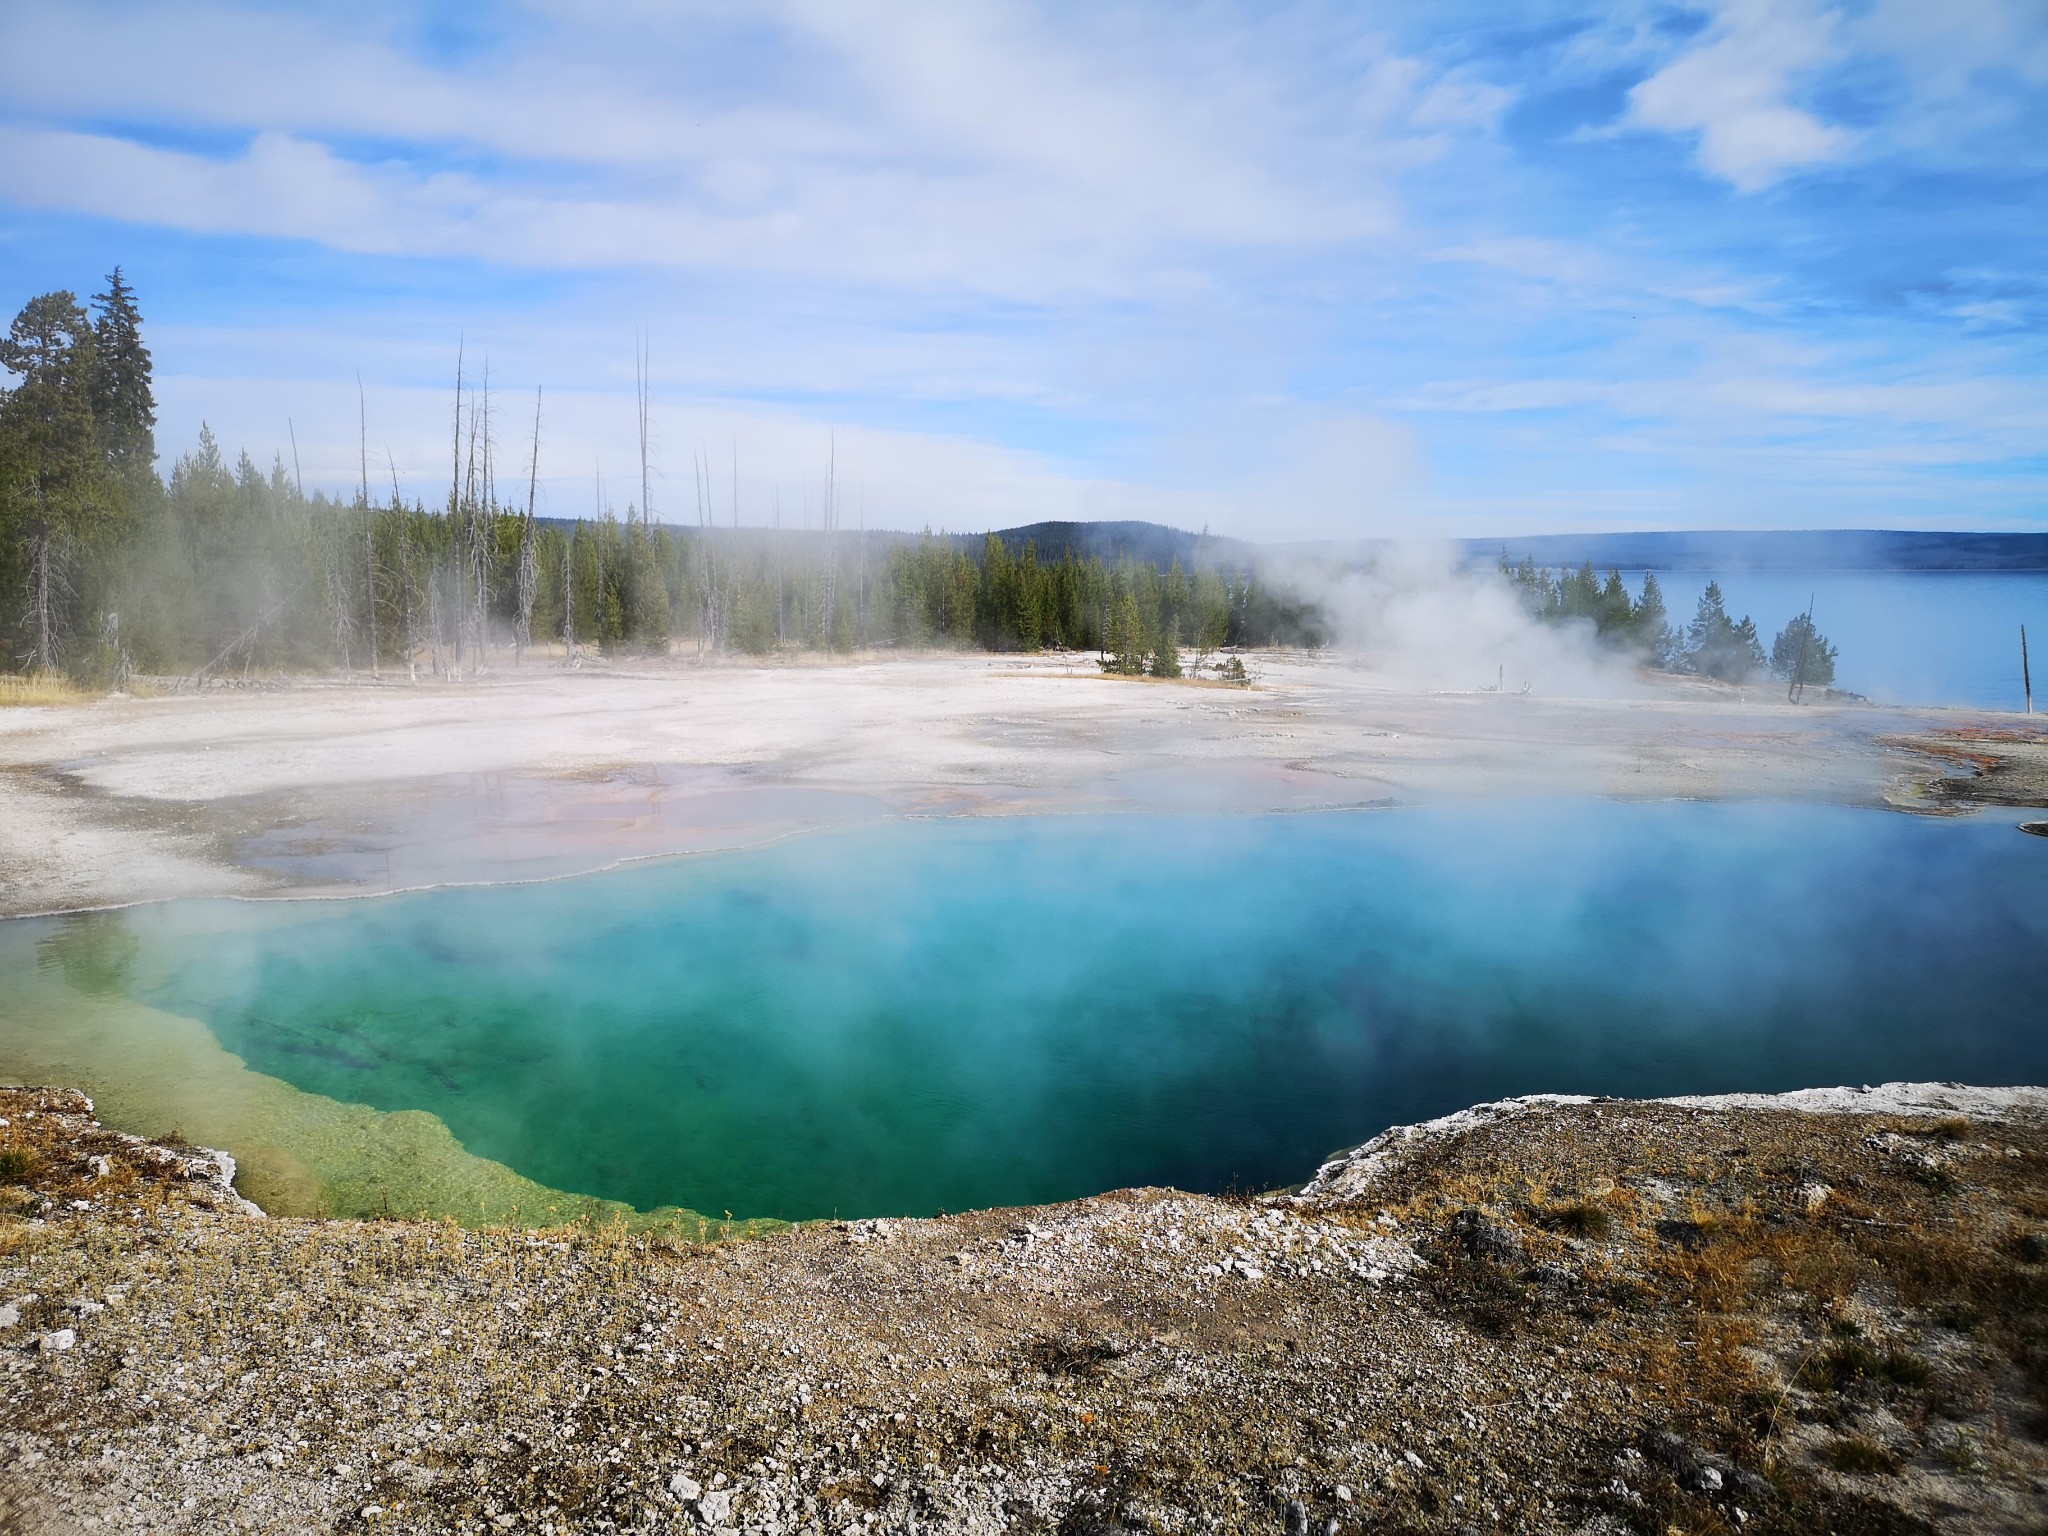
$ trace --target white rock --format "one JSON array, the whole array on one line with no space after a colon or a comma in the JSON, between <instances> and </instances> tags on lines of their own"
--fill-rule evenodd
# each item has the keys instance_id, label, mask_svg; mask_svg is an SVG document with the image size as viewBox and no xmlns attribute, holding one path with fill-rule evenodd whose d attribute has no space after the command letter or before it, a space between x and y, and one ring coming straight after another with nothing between
<instances>
[{"instance_id":1,"label":"white rock","mask_svg":"<svg viewBox=\"0 0 2048 1536\"><path fill-rule=\"evenodd\" d=\"M704 1494L689 1505L691 1512L700 1523L709 1526L722 1526L730 1521L732 1496L731 1491L711 1491Z\"/></svg>"},{"instance_id":2,"label":"white rock","mask_svg":"<svg viewBox=\"0 0 2048 1536\"><path fill-rule=\"evenodd\" d=\"M703 1491L702 1486L684 1471L679 1470L672 1474L668 1484L669 1490L675 1497L686 1502L698 1499Z\"/></svg>"},{"instance_id":3,"label":"white rock","mask_svg":"<svg viewBox=\"0 0 2048 1536\"><path fill-rule=\"evenodd\" d=\"M1353 1498L1353 1491L1348 1485L1338 1484L1334 1491L1334 1495L1339 1503L1350 1503Z\"/></svg>"},{"instance_id":4,"label":"white rock","mask_svg":"<svg viewBox=\"0 0 2048 1536\"><path fill-rule=\"evenodd\" d=\"M11 1328L17 1326L20 1321L20 1311L17 1305L11 1303L0 1307L0 1328Z\"/></svg>"},{"instance_id":5,"label":"white rock","mask_svg":"<svg viewBox=\"0 0 2048 1536\"><path fill-rule=\"evenodd\" d=\"M76 1333L73 1329L65 1328L42 1335L37 1342L39 1350L43 1353L48 1354L70 1350L76 1345Z\"/></svg>"}]
</instances>

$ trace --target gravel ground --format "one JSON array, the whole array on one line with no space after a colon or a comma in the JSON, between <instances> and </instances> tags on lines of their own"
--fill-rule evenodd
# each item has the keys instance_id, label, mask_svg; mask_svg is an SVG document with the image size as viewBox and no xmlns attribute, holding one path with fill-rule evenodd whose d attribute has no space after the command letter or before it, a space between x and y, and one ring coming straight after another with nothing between
<instances>
[{"instance_id":1,"label":"gravel ground","mask_svg":"<svg viewBox=\"0 0 2048 1536\"><path fill-rule=\"evenodd\" d=\"M818 1224L718 1244L594 1227L540 1231L264 1218L236 1194L219 1155L107 1133L75 1092L0 1090L0 1509L4 1531L1053 1532L1178 1531L1983 1532L2048 1528L2048 1092L1731 1102L1519 1101L1381 1139L1325 1167L1305 1193L1236 1200L1136 1189L1056 1206L916 1220Z\"/></svg>"}]
</instances>

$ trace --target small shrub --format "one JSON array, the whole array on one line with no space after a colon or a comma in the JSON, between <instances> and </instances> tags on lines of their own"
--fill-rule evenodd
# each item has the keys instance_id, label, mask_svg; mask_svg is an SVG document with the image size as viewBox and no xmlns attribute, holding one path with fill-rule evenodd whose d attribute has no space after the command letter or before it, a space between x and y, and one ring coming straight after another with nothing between
<instances>
[{"instance_id":1,"label":"small shrub","mask_svg":"<svg viewBox=\"0 0 2048 1536\"><path fill-rule=\"evenodd\" d=\"M1899 1128L1905 1134L1921 1138L1953 1142L1967 1139L1973 1128L1972 1123L1967 1117L1955 1116L1928 1122L1904 1125Z\"/></svg>"},{"instance_id":2,"label":"small shrub","mask_svg":"<svg viewBox=\"0 0 2048 1536\"><path fill-rule=\"evenodd\" d=\"M32 1177L39 1167L39 1160L32 1150L20 1147L0 1147L0 1184L20 1184Z\"/></svg>"},{"instance_id":3,"label":"small shrub","mask_svg":"<svg viewBox=\"0 0 2048 1536\"><path fill-rule=\"evenodd\" d=\"M1829 1465L1839 1472L1863 1475L1896 1473L1901 1465L1899 1459L1886 1449L1861 1436L1847 1436L1836 1440L1825 1453Z\"/></svg>"},{"instance_id":4,"label":"small shrub","mask_svg":"<svg viewBox=\"0 0 2048 1536\"><path fill-rule=\"evenodd\" d=\"M1040 1338L1025 1348L1024 1357L1031 1366L1048 1376L1087 1377L1099 1374L1107 1363L1117 1358L1122 1351L1108 1341L1067 1338Z\"/></svg>"},{"instance_id":5,"label":"small shrub","mask_svg":"<svg viewBox=\"0 0 2048 1536\"><path fill-rule=\"evenodd\" d=\"M1930 1165L1909 1165L1906 1170L1908 1177L1933 1193L1945 1195L1955 1192L1960 1186L1956 1176L1946 1168Z\"/></svg>"},{"instance_id":6,"label":"small shrub","mask_svg":"<svg viewBox=\"0 0 2048 1536\"><path fill-rule=\"evenodd\" d=\"M1605 1236L1612 1228L1612 1217L1604 1207L1594 1201L1582 1199L1553 1205L1531 1205L1531 1215L1540 1225L1549 1230L1580 1238L1596 1238Z\"/></svg>"},{"instance_id":7,"label":"small shrub","mask_svg":"<svg viewBox=\"0 0 2048 1536\"><path fill-rule=\"evenodd\" d=\"M1812 1390L1840 1392L1859 1381L1866 1380L1913 1388L1927 1387L1933 1380L1933 1370L1925 1361L1903 1350L1878 1350L1860 1338L1840 1338L1809 1360L1799 1373L1800 1384Z\"/></svg>"}]
</instances>

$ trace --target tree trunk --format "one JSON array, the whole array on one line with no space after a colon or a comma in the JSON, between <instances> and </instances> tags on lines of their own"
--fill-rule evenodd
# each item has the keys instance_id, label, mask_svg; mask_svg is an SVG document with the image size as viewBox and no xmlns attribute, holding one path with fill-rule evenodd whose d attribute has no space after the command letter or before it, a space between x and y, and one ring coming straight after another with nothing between
<instances>
[{"instance_id":1,"label":"tree trunk","mask_svg":"<svg viewBox=\"0 0 2048 1536\"><path fill-rule=\"evenodd\" d=\"M30 663L30 672L53 672L57 666L55 612L54 541L49 524L38 522L31 537L31 596L35 637Z\"/></svg>"}]
</instances>

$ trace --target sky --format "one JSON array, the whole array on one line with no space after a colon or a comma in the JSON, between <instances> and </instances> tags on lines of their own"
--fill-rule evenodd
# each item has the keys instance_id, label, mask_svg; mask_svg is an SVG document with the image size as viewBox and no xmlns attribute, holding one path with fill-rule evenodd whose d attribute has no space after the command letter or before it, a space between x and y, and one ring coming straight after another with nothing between
<instances>
[{"instance_id":1,"label":"sky","mask_svg":"<svg viewBox=\"0 0 2048 1536\"><path fill-rule=\"evenodd\" d=\"M0 297L9 310L42 290L98 291L116 263L137 290L156 364L164 470L208 422L228 452L294 465L308 487L353 493L366 447L373 493L445 497L455 371L489 382L502 485L526 486L539 393L538 501L550 516L639 502L635 345L647 346L654 515L694 523L703 462L718 517L815 524L830 470L844 524L970 531L1048 518L1139 517L1269 541L1663 528L1862 527L2048 530L2048 5L2041 0L1728 0L1705 4L1014 4L1004 0L622 0L618 3L237 5L0 0Z\"/></svg>"}]
</instances>

